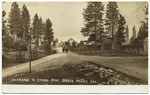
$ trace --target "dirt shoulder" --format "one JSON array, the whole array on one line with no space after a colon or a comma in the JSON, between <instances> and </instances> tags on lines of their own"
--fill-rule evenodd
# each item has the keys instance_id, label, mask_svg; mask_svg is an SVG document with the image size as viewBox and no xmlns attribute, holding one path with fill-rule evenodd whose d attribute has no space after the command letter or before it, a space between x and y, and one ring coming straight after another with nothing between
<instances>
[{"instance_id":1,"label":"dirt shoulder","mask_svg":"<svg viewBox=\"0 0 150 95\"><path fill-rule=\"evenodd\" d=\"M148 57L111 57L95 56L90 56L74 55L77 57L83 60L87 60L103 66L111 68L121 72L125 73L134 77L139 78L145 81L148 81Z\"/></svg>"}]
</instances>

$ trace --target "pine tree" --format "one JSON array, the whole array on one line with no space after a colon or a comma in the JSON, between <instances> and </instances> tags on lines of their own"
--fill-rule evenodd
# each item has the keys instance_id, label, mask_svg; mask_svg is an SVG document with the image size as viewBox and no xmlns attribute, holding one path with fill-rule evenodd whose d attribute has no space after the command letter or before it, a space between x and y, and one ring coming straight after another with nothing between
<instances>
[{"instance_id":1,"label":"pine tree","mask_svg":"<svg viewBox=\"0 0 150 95\"><path fill-rule=\"evenodd\" d=\"M125 31L126 33L126 41L128 44L129 40L129 29L127 24Z\"/></svg>"},{"instance_id":2,"label":"pine tree","mask_svg":"<svg viewBox=\"0 0 150 95\"><path fill-rule=\"evenodd\" d=\"M148 37L148 6L145 6L144 13L146 17L145 16L145 21L142 21L142 24L140 28L139 27L138 37L141 39L146 39L144 38Z\"/></svg>"},{"instance_id":3,"label":"pine tree","mask_svg":"<svg viewBox=\"0 0 150 95\"><path fill-rule=\"evenodd\" d=\"M21 19L22 23L22 27L23 31L22 29L23 32L22 37L23 41L25 41L29 42L29 33L30 21L30 17L29 12L25 5L23 5L22 10Z\"/></svg>"},{"instance_id":4,"label":"pine tree","mask_svg":"<svg viewBox=\"0 0 150 95\"><path fill-rule=\"evenodd\" d=\"M96 41L96 34L94 33L95 34L90 34L88 40L88 41L93 42L91 41Z\"/></svg>"},{"instance_id":5,"label":"pine tree","mask_svg":"<svg viewBox=\"0 0 150 95\"><path fill-rule=\"evenodd\" d=\"M135 24L132 29L133 33L131 38L130 39L130 43L132 44L136 38L136 31Z\"/></svg>"},{"instance_id":6,"label":"pine tree","mask_svg":"<svg viewBox=\"0 0 150 95\"><path fill-rule=\"evenodd\" d=\"M143 9L145 16L146 16L144 21L141 21L141 25L138 32L138 37L131 43L136 44L143 44L144 39L147 37L148 37L148 6L145 6L145 9Z\"/></svg>"},{"instance_id":7,"label":"pine tree","mask_svg":"<svg viewBox=\"0 0 150 95\"><path fill-rule=\"evenodd\" d=\"M146 15L145 19L147 23L148 21L148 5L144 7L146 8L143 10L145 15Z\"/></svg>"},{"instance_id":8,"label":"pine tree","mask_svg":"<svg viewBox=\"0 0 150 95\"><path fill-rule=\"evenodd\" d=\"M141 24L141 25L138 32L138 37L135 39L134 40L132 43L133 44L143 44L144 39L147 37L148 37L148 30L147 32L148 28L147 30L147 25L148 24L145 23Z\"/></svg>"},{"instance_id":9,"label":"pine tree","mask_svg":"<svg viewBox=\"0 0 150 95\"><path fill-rule=\"evenodd\" d=\"M44 28L45 30L46 25L43 21L41 17L40 16L39 23L39 29L40 35L43 35L45 31Z\"/></svg>"},{"instance_id":10,"label":"pine tree","mask_svg":"<svg viewBox=\"0 0 150 95\"><path fill-rule=\"evenodd\" d=\"M21 38L22 34L21 20L21 18L20 14L21 16L20 12L21 14L19 6L17 3L18 2L14 2L13 4L12 2L11 9L9 16L9 25L11 34L13 34L15 38Z\"/></svg>"},{"instance_id":11,"label":"pine tree","mask_svg":"<svg viewBox=\"0 0 150 95\"><path fill-rule=\"evenodd\" d=\"M87 8L85 9L84 10L83 14L85 22L85 26L86 27L82 28L81 33L85 36L89 36L89 39L93 38L93 35L95 35L95 39L91 40L96 42L101 40L104 30L103 25L103 16L104 12L103 14L104 9L104 5L100 2L88 2Z\"/></svg>"},{"instance_id":12,"label":"pine tree","mask_svg":"<svg viewBox=\"0 0 150 95\"><path fill-rule=\"evenodd\" d=\"M135 39L136 37L136 31L135 24L132 29L133 33L134 34L132 34Z\"/></svg>"},{"instance_id":13,"label":"pine tree","mask_svg":"<svg viewBox=\"0 0 150 95\"><path fill-rule=\"evenodd\" d=\"M116 39L117 45L122 45L123 42L124 44L125 40L125 24L126 22L124 17L120 14L119 17L118 26L118 30L116 34Z\"/></svg>"},{"instance_id":14,"label":"pine tree","mask_svg":"<svg viewBox=\"0 0 150 95\"><path fill-rule=\"evenodd\" d=\"M8 28L5 24L6 24L7 20L5 20L6 13L5 10L3 10L2 15L2 44L4 51L6 50L4 48L8 48L15 49L15 45L14 38L13 38L9 35ZM4 56L4 55L3 54L3 56Z\"/></svg>"},{"instance_id":15,"label":"pine tree","mask_svg":"<svg viewBox=\"0 0 150 95\"><path fill-rule=\"evenodd\" d=\"M116 40L115 42L116 38L115 36L118 29L118 18L119 14L117 2L110 2L107 4L106 15L106 24L105 22L106 28L106 32L108 36L108 38L110 38L112 42L112 45L111 50L114 50L115 48Z\"/></svg>"},{"instance_id":16,"label":"pine tree","mask_svg":"<svg viewBox=\"0 0 150 95\"><path fill-rule=\"evenodd\" d=\"M6 24L6 20L4 18L6 15L6 13L4 9L2 12L2 46L4 47L6 35L7 34L6 31L7 33L5 22Z\"/></svg>"},{"instance_id":17,"label":"pine tree","mask_svg":"<svg viewBox=\"0 0 150 95\"><path fill-rule=\"evenodd\" d=\"M3 37L6 33L6 24L5 26L6 20L4 18L6 15L6 13L4 9L2 12L2 35Z\"/></svg>"},{"instance_id":18,"label":"pine tree","mask_svg":"<svg viewBox=\"0 0 150 95\"><path fill-rule=\"evenodd\" d=\"M33 20L33 32L32 33L34 41L35 39L36 49L38 49L39 45L39 39L41 36L41 23L39 18L37 14L38 13L36 13Z\"/></svg>"},{"instance_id":19,"label":"pine tree","mask_svg":"<svg viewBox=\"0 0 150 95\"><path fill-rule=\"evenodd\" d=\"M118 28L118 16L119 14L117 2L110 2L107 4L106 17L106 24L105 22L107 32L112 39L114 39L115 36L114 36Z\"/></svg>"},{"instance_id":20,"label":"pine tree","mask_svg":"<svg viewBox=\"0 0 150 95\"><path fill-rule=\"evenodd\" d=\"M146 32L145 35L147 35L146 37L148 37L148 5L146 7L145 5L145 10L144 10L146 18L145 16L145 21L146 19L145 23L142 25L145 26L146 31L144 32Z\"/></svg>"},{"instance_id":21,"label":"pine tree","mask_svg":"<svg viewBox=\"0 0 150 95\"><path fill-rule=\"evenodd\" d=\"M51 43L53 42L53 37L54 39L53 33L54 35L52 27L52 23L49 18L48 20L47 18L46 23L45 35L46 45L46 49L45 49L48 54L48 55L52 53Z\"/></svg>"},{"instance_id":22,"label":"pine tree","mask_svg":"<svg viewBox=\"0 0 150 95\"><path fill-rule=\"evenodd\" d=\"M140 27L139 29L138 36L139 39L146 39L144 38L148 37L147 27L146 23L143 23Z\"/></svg>"},{"instance_id":23,"label":"pine tree","mask_svg":"<svg viewBox=\"0 0 150 95\"><path fill-rule=\"evenodd\" d=\"M39 32L38 34L39 30L38 31L39 26L38 23L39 25L39 18L37 14L38 13L36 13L33 20L33 33L32 31L33 39L34 39L38 38L39 34L38 36Z\"/></svg>"}]
</instances>

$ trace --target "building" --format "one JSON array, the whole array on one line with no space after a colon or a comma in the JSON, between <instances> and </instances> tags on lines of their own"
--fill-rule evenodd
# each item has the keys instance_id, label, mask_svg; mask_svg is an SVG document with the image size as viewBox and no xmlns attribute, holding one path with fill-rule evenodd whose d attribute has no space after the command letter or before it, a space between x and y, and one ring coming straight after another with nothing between
<instances>
[{"instance_id":1,"label":"building","mask_svg":"<svg viewBox=\"0 0 150 95\"><path fill-rule=\"evenodd\" d=\"M72 38L71 38L68 40L69 46L78 46L78 42L76 41Z\"/></svg>"}]
</instances>

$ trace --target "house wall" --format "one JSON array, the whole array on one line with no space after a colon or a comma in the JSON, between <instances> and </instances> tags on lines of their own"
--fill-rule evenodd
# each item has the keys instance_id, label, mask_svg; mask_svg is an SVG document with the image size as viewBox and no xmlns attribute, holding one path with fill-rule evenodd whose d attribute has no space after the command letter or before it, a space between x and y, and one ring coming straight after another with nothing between
<instances>
[{"instance_id":1,"label":"house wall","mask_svg":"<svg viewBox=\"0 0 150 95\"><path fill-rule=\"evenodd\" d=\"M72 45L73 47L74 42L76 47L78 44L76 41L72 40L69 41L71 47Z\"/></svg>"}]
</instances>

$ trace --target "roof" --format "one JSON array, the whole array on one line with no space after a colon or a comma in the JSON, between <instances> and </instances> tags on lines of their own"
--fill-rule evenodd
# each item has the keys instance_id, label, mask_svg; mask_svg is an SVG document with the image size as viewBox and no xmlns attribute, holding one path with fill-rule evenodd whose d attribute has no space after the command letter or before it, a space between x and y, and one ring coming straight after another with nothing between
<instances>
[{"instance_id":1,"label":"roof","mask_svg":"<svg viewBox=\"0 0 150 95\"><path fill-rule=\"evenodd\" d=\"M72 40L77 43L79 42L76 41L72 38L71 38L67 41L70 42Z\"/></svg>"}]
</instances>

